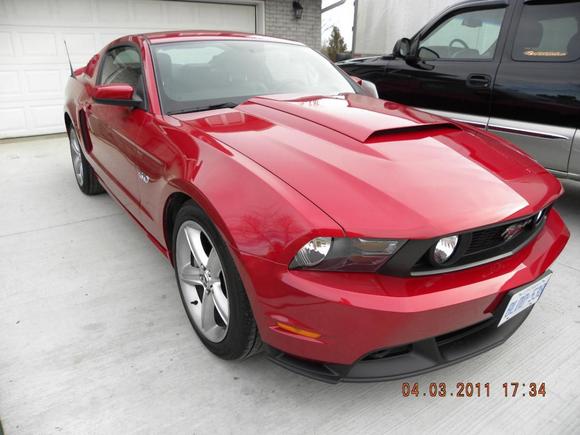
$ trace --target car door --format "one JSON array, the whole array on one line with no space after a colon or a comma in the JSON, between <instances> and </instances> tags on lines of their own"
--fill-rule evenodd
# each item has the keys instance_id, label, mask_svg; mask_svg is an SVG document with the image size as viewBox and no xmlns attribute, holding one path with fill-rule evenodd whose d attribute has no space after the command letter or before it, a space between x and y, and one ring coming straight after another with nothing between
<instances>
[{"instance_id":1,"label":"car door","mask_svg":"<svg viewBox=\"0 0 580 435\"><path fill-rule=\"evenodd\" d=\"M575 137L573 141L572 149L571 151L569 163L569 172L570 178L580 181L580 128L576 130Z\"/></svg>"},{"instance_id":2,"label":"car door","mask_svg":"<svg viewBox=\"0 0 580 435\"><path fill-rule=\"evenodd\" d=\"M388 63L385 80L381 84L382 93L381 97L424 109L485 128L488 120L493 82L501 54L501 49L510 17L512 7L504 2L489 2L484 6L474 7L465 6L451 11L423 29L412 39L410 55L405 58L396 58Z\"/></svg>"},{"instance_id":3,"label":"car door","mask_svg":"<svg viewBox=\"0 0 580 435\"><path fill-rule=\"evenodd\" d=\"M99 173L112 193L132 215L137 216L139 205L138 180L136 167L134 163L136 155L135 149L141 132L146 113L145 109L98 103L93 100L85 107L92 145L91 156L93 160L99 167ZM145 101L140 54L138 48L132 45L123 45L110 48L105 54L99 68L96 84L100 85L116 83L123 83L130 84L138 95Z\"/></svg>"},{"instance_id":4,"label":"car door","mask_svg":"<svg viewBox=\"0 0 580 435\"><path fill-rule=\"evenodd\" d=\"M580 127L580 1L556 1L526 1L519 5L518 18L510 31L510 35L496 79L493 95L492 109L489 130L506 138L520 147L549 169L561 172L568 172L573 140L576 129Z\"/></svg>"}]
</instances>

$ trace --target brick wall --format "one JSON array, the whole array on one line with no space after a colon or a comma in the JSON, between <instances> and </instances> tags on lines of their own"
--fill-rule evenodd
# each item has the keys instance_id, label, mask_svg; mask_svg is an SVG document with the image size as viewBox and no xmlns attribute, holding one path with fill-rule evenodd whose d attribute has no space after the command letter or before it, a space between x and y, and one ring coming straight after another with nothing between
<instances>
[{"instance_id":1,"label":"brick wall","mask_svg":"<svg viewBox=\"0 0 580 435\"><path fill-rule=\"evenodd\" d=\"M321 46L321 0L299 0L304 8L302 18L298 20L294 18L294 13L292 7L292 0L265 0L265 31L266 35L299 41L306 44L315 49L319 50Z\"/></svg>"}]
</instances>

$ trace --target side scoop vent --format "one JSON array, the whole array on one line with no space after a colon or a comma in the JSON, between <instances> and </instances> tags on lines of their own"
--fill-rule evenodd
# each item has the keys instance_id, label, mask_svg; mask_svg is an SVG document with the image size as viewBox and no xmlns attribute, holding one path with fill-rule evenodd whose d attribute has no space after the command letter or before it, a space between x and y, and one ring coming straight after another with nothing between
<instances>
[{"instance_id":1,"label":"side scoop vent","mask_svg":"<svg viewBox=\"0 0 580 435\"><path fill-rule=\"evenodd\" d=\"M368 136L364 143L372 143L393 140L411 140L434 136L447 133L451 131L461 131L460 127L451 123L442 122L442 123L425 124L410 126L389 129L379 130L374 132Z\"/></svg>"}]
</instances>

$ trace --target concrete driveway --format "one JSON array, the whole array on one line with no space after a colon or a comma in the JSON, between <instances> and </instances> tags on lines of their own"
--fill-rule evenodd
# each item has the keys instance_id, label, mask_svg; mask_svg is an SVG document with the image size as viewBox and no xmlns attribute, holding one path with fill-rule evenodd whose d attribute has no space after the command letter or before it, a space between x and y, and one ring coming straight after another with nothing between
<instances>
[{"instance_id":1,"label":"concrete driveway","mask_svg":"<svg viewBox=\"0 0 580 435\"><path fill-rule=\"evenodd\" d=\"M426 431L438 433L480 432L485 433L578 433L580 422L580 183L564 183L567 193L557 204L572 233L571 241L553 268L555 277L525 324L505 345L469 361L408 380L426 388L430 382L445 382L453 390L457 381L491 383L491 398L459 398L401 397L401 382L327 385L285 371L260 356L244 362L223 362L204 350L187 321L177 292L172 269L142 232L107 195L86 198L75 185L66 138L60 135L27 140L0 141L0 350L0 416L6 433L120 433L210 434L219 433L404 433ZM503 382L546 383L546 397L503 397Z\"/></svg>"}]
</instances>

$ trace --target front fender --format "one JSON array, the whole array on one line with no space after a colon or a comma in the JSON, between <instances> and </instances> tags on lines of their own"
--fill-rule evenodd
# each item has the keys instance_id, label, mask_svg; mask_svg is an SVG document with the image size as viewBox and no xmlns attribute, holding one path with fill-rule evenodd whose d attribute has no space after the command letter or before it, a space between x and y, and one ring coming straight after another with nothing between
<instances>
[{"instance_id":1,"label":"front fender","mask_svg":"<svg viewBox=\"0 0 580 435\"><path fill-rule=\"evenodd\" d=\"M199 156L189 154L183 162L183 168L180 172L185 176L170 178L165 196L167 201L174 193L184 193L195 201L208 215L228 244L233 250L260 257L282 264L289 264L297 251L310 239L320 235L335 237L344 237L344 231L339 225L315 205L279 178L240 153L212 138L205 137L203 141L197 141Z\"/></svg>"}]
</instances>

